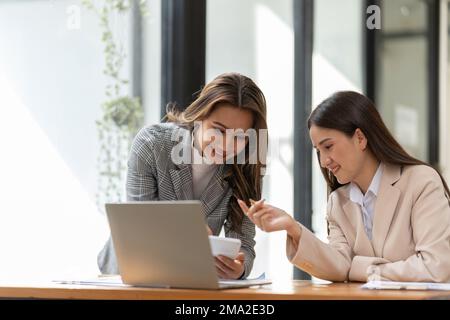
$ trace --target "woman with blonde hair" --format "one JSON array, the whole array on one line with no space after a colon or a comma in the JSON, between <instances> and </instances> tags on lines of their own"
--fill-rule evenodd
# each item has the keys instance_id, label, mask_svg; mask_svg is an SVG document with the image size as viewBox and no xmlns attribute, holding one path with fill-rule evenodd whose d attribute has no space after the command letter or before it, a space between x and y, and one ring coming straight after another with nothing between
<instances>
[{"instance_id":1,"label":"woman with blonde hair","mask_svg":"<svg viewBox=\"0 0 450 320\"><path fill-rule=\"evenodd\" d=\"M127 179L127 197L128 201L173 200L198 200L202 202L205 219L210 234L218 235L224 226L226 237L239 238L242 244L241 251L236 259L220 256L215 258L216 267L219 277L225 279L241 279L249 276L255 256L254 247L255 226L241 211L236 199L256 199L261 197L262 174L265 161L265 152L258 152L258 145L264 145L264 138L260 134L267 130L266 117L266 102L263 93L251 79L238 73L227 73L219 76L205 86L193 103L183 111L179 111L173 104L168 106L167 123L148 126L140 130L133 143L129 157ZM114 274L119 272L112 243L110 238L98 257L98 266L103 273ZM249 131L254 132L255 141L250 141Z\"/></svg>"},{"instance_id":2,"label":"woman with blonde hair","mask_svg":"<svg viewBox=\"0 0 450 320\"><path fill-rule=\"evenodd\" d=\"M268 232L287 230L287 255L289 260L299 268L318 278L334 281L366 281L370 279L399 281L450 282L450 220L449 189L443 177L431 166L410 156L390 134L373 103L367 97L355 92L337 92L320 104L310 115L308 125L311 140L314 147L325 179L331 192L327 207L328 244L316 238L312 232L303 226L282 210L259 201L249 208L246 201L239 200L241 208L258 227Z\"/></svg>"}]
</instances>

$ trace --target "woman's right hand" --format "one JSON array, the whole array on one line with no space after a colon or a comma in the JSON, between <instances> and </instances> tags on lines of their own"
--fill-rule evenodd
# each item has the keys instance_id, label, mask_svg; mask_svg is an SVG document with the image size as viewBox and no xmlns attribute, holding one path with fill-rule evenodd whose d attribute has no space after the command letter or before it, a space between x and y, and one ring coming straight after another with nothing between
<instances>
[{"instance_id":1,"label":"woman's right hand","mask_svg":"<svg viewBox=\"0 0 450 320\"><path fill-rule=\"evenodd\" d=\"M264 199L256 202L249 208L242 200L238 199L238 203L246 216L258 227L263 231L270 232L286 230L288 235L296 239L300 238L301 228L294 218L281 209L264 203Z\"/></svg>"}]
</instances>

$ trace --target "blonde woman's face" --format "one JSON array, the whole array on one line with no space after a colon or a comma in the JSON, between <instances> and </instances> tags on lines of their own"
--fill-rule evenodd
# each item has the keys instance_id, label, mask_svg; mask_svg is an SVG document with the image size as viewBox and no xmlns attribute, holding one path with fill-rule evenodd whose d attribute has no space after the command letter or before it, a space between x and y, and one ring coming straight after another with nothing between
<instances>
[{"instance_id":1,"label":"blonde woman's face","mask_svg":"<svg viewBox=\"0 0 450 320\"><path fill-rule=\"evenodd\" d=\"M310 129L310 136L313 146L319 154L320 163L321 167L325 168L331 172L336 178L340 184L345 184L355 180L360 175L364 168L365 160L365 156L364 151L367 145L367 141L365 137L361 138L359 128L352 137L349 137L342 132L337 130L324 128L313 125Z\"/></svg>"},{"instance_id":2,"label":"blonde woman's face","mask_svg":"<svg viewBox=\"0 0 450 320\"><path fill-rule=\"evenodd\" d=\"M245 148L248 138L244 133L252 127L254 121L252 111L240 108L228 104L219 104L214 109L209 116L202 120L201 125L196 135L196 145L201 146L201 150L208 159L222 159L223 163L227 159L233 157L239 153Z\"/></svg>"}]
</instances>

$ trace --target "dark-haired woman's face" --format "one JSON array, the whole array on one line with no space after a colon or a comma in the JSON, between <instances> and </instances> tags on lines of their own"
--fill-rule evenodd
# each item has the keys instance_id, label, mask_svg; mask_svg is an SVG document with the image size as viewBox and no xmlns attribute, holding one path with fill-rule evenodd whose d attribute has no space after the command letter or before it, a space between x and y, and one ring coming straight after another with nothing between
<instances>
[{"instance_id":1,"label":"dark-haired woman's face","mask_svg":"<svg viewBox=\"0 0 450 320\"><path fill-rule=\"evenodd\" d=\"M313 145L319 155L320 163L321 167L328 169L336 178L340 184L345 184L355 180L360 175L363 170L365 161L367 155L364 151L367 145L367 141L363 135L361 138L361 132L359 128L351 138L342 132L337 130L324 128L313 125L310 129L310 137Z\"/></svg>"}]
</instances>

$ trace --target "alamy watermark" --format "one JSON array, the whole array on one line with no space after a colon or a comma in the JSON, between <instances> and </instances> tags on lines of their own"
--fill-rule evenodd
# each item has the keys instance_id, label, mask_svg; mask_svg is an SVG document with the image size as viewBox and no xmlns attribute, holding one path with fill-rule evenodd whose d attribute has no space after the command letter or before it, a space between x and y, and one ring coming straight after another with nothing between
<instances>
[{"instance_id":1,"label":"alamy watermark","mask_svg":"<svg viewBox=\"0 0 450 320\"><path fill-rule=\"evenodd\" d=\"M377 30L381 29L381 8L377 5L369 5L366 10L366 14L369 14L366 21L366 27L370 30L372 30L377 29Z\"/></svg>"},{"instance_id":2,"label":"alamy watermark","mask_svg":"<svg viewBox=\"0 0 450 320\"><path fill-rule=\"evenodd\" d=\"M76 5L71 5L66 8L67 19L66 22L66 26L68 30L77 30L81 29L81 10L80 6Z\"/></svg>"},{"instance_id":3,"label":"alamy watermark","mask_svg":"<svg viewBox=\"0 0 450 320\"><path fill-rule=\"evenodd\" d=\"M202 121L196 121L192 132L188 130L174 130L170 139L176 143L171 151L171 160L175 164L259 164L267 165L268 151L270 151L272 158L274 152L278 153L277 142L271 140L272 148L268 149L268 129L257 129L251 128L247 130L239 129L228 129L221 131L217 129L209 128L205 130L202 125Z\"/></svg>"}]
</instances>

